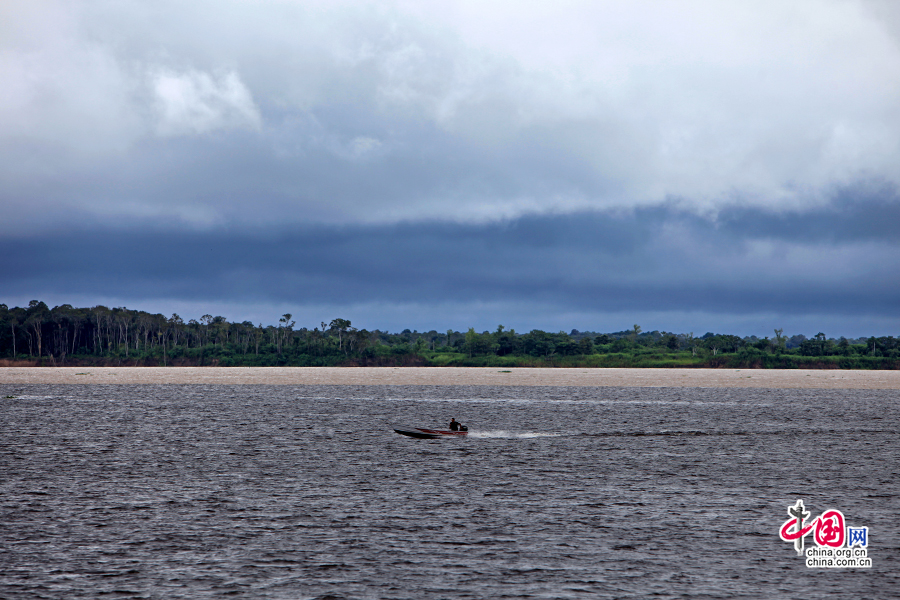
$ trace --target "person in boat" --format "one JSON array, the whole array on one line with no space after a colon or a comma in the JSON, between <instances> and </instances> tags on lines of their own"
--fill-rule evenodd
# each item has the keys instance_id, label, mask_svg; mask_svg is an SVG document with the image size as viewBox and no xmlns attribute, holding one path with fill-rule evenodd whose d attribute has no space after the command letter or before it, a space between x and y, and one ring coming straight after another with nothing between
<instances>
[{"instance_id":1,"label":"person in boat","mask_svg":"<svg viewBox=\"0 0 900 600\"><path fill-rule=\"evenodd\" d=\"M451 431L468 431L468 428L455 420L455 418L452 418L449 427Z\"/></svg>"}]
</instances>

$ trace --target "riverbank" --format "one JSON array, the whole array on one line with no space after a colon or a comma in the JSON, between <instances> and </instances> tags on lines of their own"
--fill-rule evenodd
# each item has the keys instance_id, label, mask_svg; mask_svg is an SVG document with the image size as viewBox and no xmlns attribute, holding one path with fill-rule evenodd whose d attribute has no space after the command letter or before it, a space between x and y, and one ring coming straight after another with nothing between
<instances>
[{"instance_id":1,"label":"riverbank","mask_svg":"<svg viewBox=\"0 0 900 600\"><path fill-rule=\"evenodd\" d=\"M257 384L276 385L481 385L646 387L863 389L885 389L900 390L900 371L840 370L702 369L611 368L607 369L489 368L465 367L451 368L429 367L47 367L0 367L0 385L11 384L220 384L243 385Z\"/></svg>"}]
</instances>

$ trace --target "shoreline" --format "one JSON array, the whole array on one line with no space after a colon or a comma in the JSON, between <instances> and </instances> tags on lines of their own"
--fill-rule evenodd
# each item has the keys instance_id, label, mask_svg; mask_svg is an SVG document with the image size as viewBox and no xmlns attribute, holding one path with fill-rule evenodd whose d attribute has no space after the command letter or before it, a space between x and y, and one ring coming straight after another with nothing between
<instances>
[{"instance_id":1,"label":"shoreline","mask_svg":"<svg viewBox=\"0 0 900 600\"><path fill-rule=\"evenodd\" d=\"M108 384L307 385L427 385L625 387L770 388L775 389L873 389L900 390L900 371L736 369L580 368L413 367L2 367L0 371L0 385L57 384L103 385Z\"/></svg>"}]
</instances>

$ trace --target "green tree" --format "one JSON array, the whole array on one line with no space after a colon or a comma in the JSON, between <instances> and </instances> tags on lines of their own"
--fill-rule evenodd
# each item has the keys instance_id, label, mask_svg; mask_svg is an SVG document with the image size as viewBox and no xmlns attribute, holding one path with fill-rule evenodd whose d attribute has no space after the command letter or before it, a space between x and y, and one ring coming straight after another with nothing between
<instances>
[{"instance_id":1,"label":"green tree","mask_svg":"<svg viewBox=\"0 0 900 600\"><path fill-rule=\"evenodd\" d=\"M757 341L754 345L757 349L765 351L771 351L772 347L772 341L767 337Z\"/></svg>"},{"instance_id":2,"label":"green tree","mask_svg":"<svg viewBox=\"0 0 900 600\"><path fill-rule=\"evenodd\" d=\"M672 333L668 333L663 335L660 341L663 346L672 351L678 350L679 343L678 339L676 335Z\"/></svg>"},{"instance_id":3,"label":"green tree","mask_svg":"<svg viewBox=\"0 0 900 600\"><path fill-rule=\"evenodd\" d=\"M339 318L331 321L329 327L331 331L336 331L338 335L339 345L339 350L342 350L343 346L342 345L343 337L351 327L351 321L349 320Z\"/></svg>"},{"instance_id":4,"label":"green tree","mask_svg":"<svg viewBox=\"0 0 900 600\"><path fill-rule=\"evenodd\" d=\"M209 314L206 314L201 317L200 321L204 327L204 334L205 340L201 340L203 345L207 345L209 342L209 327L213 320L213 316Z\"/></svg>"},{"instance_id":5,"label":"green tree","mask_svg":"<svg viewBox=\"0 0 900 600\"><path fill-rule=\"evenodd\" d=\"M36 348L38 357L42 356L43 344L43 330L44 322L48 315L49 309L44 302L32 299L26 312L27 317L25 324L29 334L33 336L34 344Z\"/></svg>"},{"instance_id":6,"label":"green tree","mask_svg":"<svg viewBox=\"0 0 900 600\"><path fill-rule=\"evenodd\" d=\"M184 326L184 321L177 313L173 313L171 317L166 321L173 340L173 346L177 346L180 332Z\"/></svg>"},{"instance_id":7,"label":"green tree","mask_svg":"<svg viewBox=\"0 0 900 600\"><path fill-rule=\"evenodd\" d=\"M579 353L584 355L588 355L593 354L594 350L594 345L592 340L588 337L583 337L578 343L579 349Z\"/></svg>"},{"instance_id":8,"label":"green tree","mask_svg":"<svg viewBox=\"0 0 900 600\"><path fill-rule=\"evenodd\" d=\"M685 335L685 341L686 345L690 348L692 353L692 357L696 357L696 341L693 332L691 332Z\"/></svg>"},{"instance_id":9,"label":"green tree","mask_svg":"<svg viewBox=\"0 0 900 600\"><path fill-rule=\"evenodd\" d=\"M784 351L786 344L786 336L782 335L783 333L783 329L775 329L774 331L776 339L775 338L776 349L779 351Z\"/></svg>"},{"instance_id":10,"label":"green tree","mask_svg":"<svg viewBox=\"0 0 900 600\"><path fill-rule=\"evenodd\" d=\"M279 320L279 333L277 347L278 354L282 354L282 349L293 332L293 327L296 323L296 321L291 320L292 316L290 313L285 313Z\"/></svg>"},{"instance_id":11,"label":"green tree","mask_svg":"<svg viewBox=\"0 0 900 600\"><path fill-rule=\"evenodd\" d=\"M471 357L477 355L489 354L491 347L491 336L486 331L484 335L476 333L474 328L470 328L465 335L465 341L464 345L465 351Z\"/></svg>"},{"instance_id":12,"label":"green tree","mask_svg":"<svg viewBox=\"0 0 900 600\"><path fill-rule=\"evenodd\" d=\"M556 345L550 334L541 330L533 330L525 335L523 340L522 347L525 353L537 357L549 357L556 353Z\"/></svg>"},{"instance_id":13,"label":"green tree","mask_svg":"<svg viewBox=\"0 0 900 600\"><path fill-rule=\"evenodd\" d=\"M641 332L641 328L638 324L634 324L632 333L630 334L631 340L633 343L637 343L637 339Z\"/></svg>"},{"instance_id":14,"label":"green tree","mask_svg":"<svg viewBox=\"0 0 900 600\"><path fill-rule=\"evenodd\" d=\"M520 347L518 337L514 330L504 331L501 325L495 335L494 343L492 347L497 356L505 356L515 354Z\"/></svg>"}]
</instances>

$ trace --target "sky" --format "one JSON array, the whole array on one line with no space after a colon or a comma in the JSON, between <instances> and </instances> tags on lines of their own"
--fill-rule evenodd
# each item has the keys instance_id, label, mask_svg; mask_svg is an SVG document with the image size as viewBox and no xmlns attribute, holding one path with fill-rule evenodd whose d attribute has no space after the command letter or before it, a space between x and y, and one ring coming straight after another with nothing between
<instances>
[{"instance_id":1,"label":"sky","mask_svg":"<svg viewBox=\"0 0 900 600\"><path fill-rule=\"evenodd\" d=\"M25 307L32 298L57 304L119 306L193 319L208 314L272 325L286 312L303 328L344 317L360 328L391 330L496 329L611 332L631 329L766 336L826 333L827 337L900 334L900 4L888 0L708 1L399 1L58 1L0 2L0 269L0 303Z\"/></svg>"}]
</instances>

